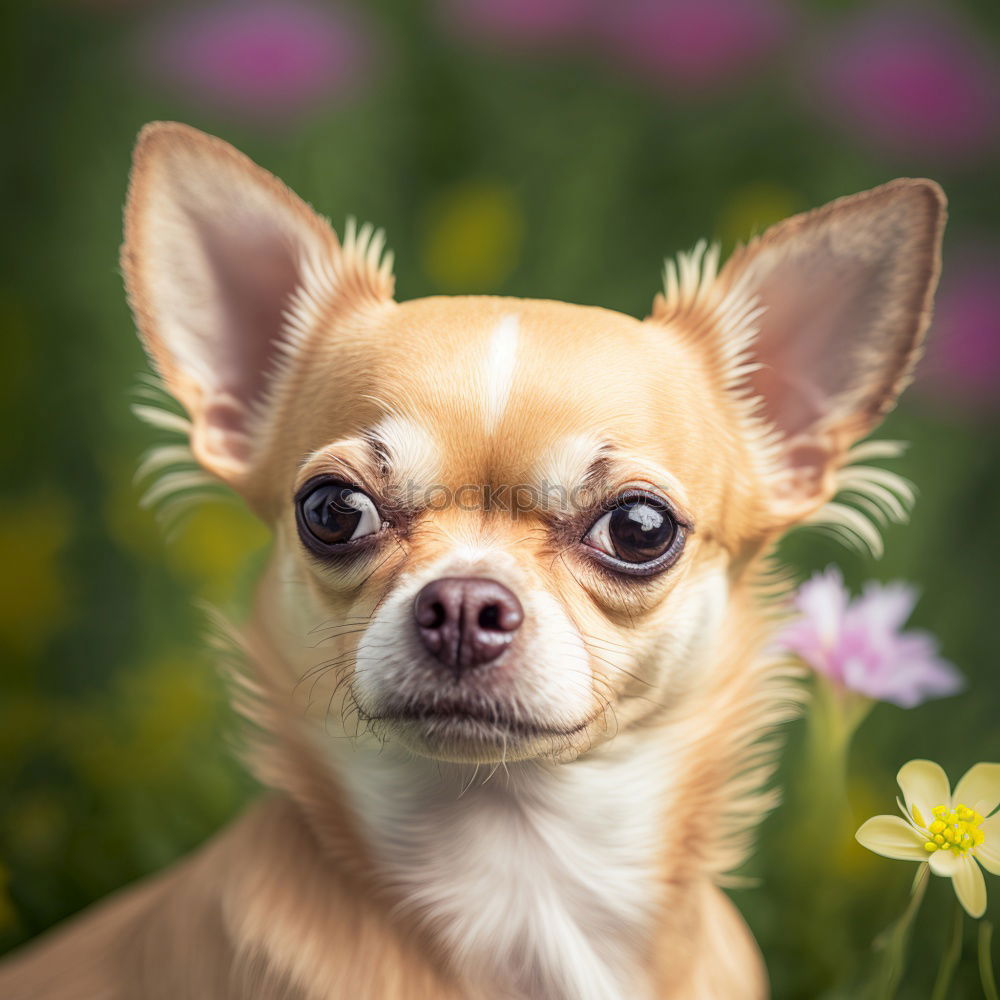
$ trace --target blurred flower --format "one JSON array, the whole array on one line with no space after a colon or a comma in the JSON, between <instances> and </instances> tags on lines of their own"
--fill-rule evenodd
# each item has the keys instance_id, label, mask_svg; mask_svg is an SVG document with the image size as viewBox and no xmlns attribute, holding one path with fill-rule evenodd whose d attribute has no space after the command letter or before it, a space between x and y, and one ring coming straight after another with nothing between
<instances>
[{"instance_id":1,"label":"blurred flower","mask_svg":"<svg viewBox=\"0 0 1000 1000\"><path fill-rule=\"evenodd\" d=\"M1000 803L1000 763L979 763L968 770L952 794L947 776L939 765L930 760L911 760L900 769L897 780L905 800L900 806L905 818L888 815L875 816L864 823L855 834L858 842L871 851L891 859L927 862L936 875L951 878L957 897L967 912L975 919L983 915L986 905L986 887L980 864L989 872L1000 875L1000 814L990 816Z\"/></svg>"},{"instance_id":2,"label":"blurred flower","mask_svg":"<svg viewBox=\"0 0 1000 1000\"><path fill-rule=\"evenodd\" d=\"M159 78L195 98L226 110L264 118L282 118L346 96L359 81L370 62L372 42L354 12L303 2L278 3L259 0L242 3L233 1L181 9L159 23L152 41L152 70Z\"/></svg>"},{"instance_id":3,"label":"blurred flower","mask_svg":"<svg viewBox=\"0 0 1000 1000\"><path fill-rule=\"evenodd\" d=\"M772 182L755 182L739 189L723 207L716 224L716 235L726 247L746 241L752 236L760 233L769 226L782 220L802 209L802 199L795 191Z\"/></svg>"},{"instance_id":4,"label":"blurred flower","mask_svg":"<svg viewBox=\"0 0 1000 1000\"><path fill-rule=\"evenodd\" d=\"M451 29L488 40L528 47L545 47L578 40L587 34L595 0L446 0L441 5L441 13Z\"/></svg>"},{"instance_id":5,"label":"blurred flower","mask_svg":"<svg viewBox=\"0 0 1000 1000\"><path fill-rule=\"evenodd\" d=\"M65 708L59 729L67 757L91 787L102 789L129 788L156 781L180 769L185 755L201 735L218 727L222 720L217 678L205 657L185 650L164 650L148 661L130 664L115 677L114 688L87 704L76 703Z\"/></svg>"},{"instance_id":6,"label":"blurred flower","mask_svg":"<svg viewBox=\"0 0 1000 1000\"><path fill-rule=\"evenodd\" d=\"M758 65L787 38L791 24L790 11L778 0L621 0L606 8L602 34L626 66L666 85L688 88L707 88L741 75Z\"/></svg>"},{"instance_id":7,"label":"blurred flower","mask_svg":"<svg viewBox=\"0 0 1000 1000\"><path fill-rule=\"evenodd\" d=\"M921 367L918 384L923 390L941 397L962 409L977 408L996 409L1000 402L1000 247L992 243L956 249L949 254L946 274L936 300L935 317L926 357Z\"/></svg>"},{"instance_id":8,"label":"blurred flower","mask_svg":"<svg viewBox=\"0 0 1000 1000\"><path fill-rule=\"evenodd\" d=\"M899 7L864 12L828 44L819 64L821 86L828 109L847 126L875 145L906 154L933 154L955 159L980 151L997 137L1000 96L998 70L979 43L962 24L941 12L921 11Z\"/></svg>"},{"instance_id":9,"label":"blurred flower","mask_svg":"<svg viewBox=\"0 0 1000 1000\"><path fill-rule=\"evenodd\" d=\"M180 523L165 552L166 559L172 570L196 583L201 594L212 601L230 598L239 577L247 572L248 565L257 558L268 542L269 534L261 522L239 503L205 502L195 507Z\"/></svg>"},{"instance_id":10,"label":"blurred flower","mask_svg":"<svg viewBox=\"0 0 1000 1000\"><path fill-rule=\"evenodd\" d=\"M902 583L882 584L872 581L866 584L861 597L851 602L840 571L830 566L825 572L817 574L799 588L794 604L801 616L784 629L779 639L780 644L837 684L868 697L910 708L928 699L956 693L964 684L954 666L939 657L935 639L925 631L901 631L918 598L915 589Z\"/></svg>"},{"instance_id":11,"label":"blurred flower","mask_svg":"<svg viewBox=\"0 0 1000 1000\"><path fill-rule=\"evenodd\" d=\"M488 292L497 290L516 264L520 250L523 231L522 210L513 192L504 185L487 181L477 181L458 186L444 193L429 206L422 250L424 271L441 290L449 292Z\"/></svg>"}]
</instances>

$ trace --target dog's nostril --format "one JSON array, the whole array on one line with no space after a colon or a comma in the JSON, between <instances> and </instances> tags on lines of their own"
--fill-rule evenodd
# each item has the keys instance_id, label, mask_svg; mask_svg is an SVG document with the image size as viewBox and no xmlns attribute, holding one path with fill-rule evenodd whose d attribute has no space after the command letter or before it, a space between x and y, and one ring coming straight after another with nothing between
<instances>
[{"instance_id":1,"label":"dog's nostril","mask_svg":"<svg viewBox=\"0 0 1000 1000\"><path fill-rule=\"evenodd\" d=\"M415 609L416 619L420 626L427 629L438 630L445 624L448 618L448 612L443 602L439 600L418 599ZM421 597L425 596L422 591Z\"/></svg>"},{"instance_id":2,"label":"dog's nostril","mask_svg":"<svg viewBox=\"0 0 1000 1000\"><path fill-rule=\"evenodd\" d=\"M494 604L490 604L483 608L478 617L478 623L480 627L490 630L497 630L501 628L500 621L500 609L498 605Z\"/></svg>"}]
</instances>

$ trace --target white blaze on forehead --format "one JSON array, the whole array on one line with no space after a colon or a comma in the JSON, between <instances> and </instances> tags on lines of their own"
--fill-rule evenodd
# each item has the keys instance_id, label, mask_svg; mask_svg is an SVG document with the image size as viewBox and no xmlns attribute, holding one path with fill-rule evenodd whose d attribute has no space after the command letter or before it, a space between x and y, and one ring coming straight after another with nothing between
<instances>
[{"instance_id":1,"label":"white blaze on forehead","mask_svg":"<svg viewBox=\"0 0 1000 1000\"><path fill-rule=\"evenodd\" d=\"M515 370L519 335L519 317L515 314L506 314L500 319L491 333L485 365L485 405L484 416L487 432L493 431L501 419L508 403Z\"/></svg>"}]
</instances>

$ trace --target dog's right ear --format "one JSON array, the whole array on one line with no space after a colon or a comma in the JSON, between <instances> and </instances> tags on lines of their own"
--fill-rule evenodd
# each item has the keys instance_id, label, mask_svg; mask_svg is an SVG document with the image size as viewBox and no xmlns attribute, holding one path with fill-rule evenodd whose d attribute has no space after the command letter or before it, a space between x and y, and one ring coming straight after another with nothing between
<instances>
[{"instance_id":1,"label":"dog's right ear","mask_svg":"<svg viewBox=\"0 0 1000 1000\"><path fill-rule=\"evenodd\" d=\"M228 144L184 125L164 122L147 125L140 134L133 157L121 261L129 300L144 346L168 388L192 418L192 451L203 468L243 492L266 437L268 402L294 363L296 354L318 324L339 309L359 308L391 299L392 279L389 261L381 262L381 238L366 229L359 238L351 230L343 248L329 225L278 180Z\"/></svg>"}]
</instances>

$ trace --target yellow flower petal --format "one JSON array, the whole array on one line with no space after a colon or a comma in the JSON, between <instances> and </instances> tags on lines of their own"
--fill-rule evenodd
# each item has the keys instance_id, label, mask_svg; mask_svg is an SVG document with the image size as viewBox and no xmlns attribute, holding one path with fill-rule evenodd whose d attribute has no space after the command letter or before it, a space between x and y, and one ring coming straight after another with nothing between
<instances>
[{"instance_id":1,"label":"yellow flower petal","mask_svg":"<svg viewBox=\"0 0 1000 1000\"><path fill-rule=\"evenodd\" d=\"M901 818L894 816L883 815L871 818L860 827L856 834L856 838L861 845L877 854L896 860L927 861L928 853L923 846L925 838Z\"/></svg>"},{"instance_id":2,"label":"yellow flower petal","mask_svg":"<svg viewBox=\"0 0 1000 1000\"><path fill-rule=\"evenodd\" d=\"M954 793L954 801L974 809L984 816L989 815L1000 803L1000 763L978 763L969 769L959 782Z\"/></svg>"},{"instance_id":3,"label":"yellow flower petal","mask_svg":"<svg viewBox=\"0 0 1000 1000\"><path fill-rule=\"evenodd\" d=\"M932 810L935 806L950 803L950 786L947 776L940 765L928 760L917 759L910 761L901 768L896 778L904 796L907 814L911 816L914 804L929 823L933 817Z\"/></svg>"},{"instance_id":4,"label":"yellow flower petal","mask_svg":"<svg viewBox=\"0 0 1000 1000\"><path fill-rule=\"evenodd\" d=\"M958 863L952 878L953 883L957 897L964 908L973 918L981 917L985 911L987 899L985 881L981 870L974 860L967 854L957 859Z\"/></svg>"},{"instance_id":5,"label":"yellow flower petal","mask_svg":"<svg viewBox=\"0 0 1000 1000\"><path fill-rule=\"evenodd\" d=\"M986 820L981 824L980 829L984 835L984 842L974 849L975 856L986 869L993 874L1000 875L1000 814Z\"/></svg>"}]
</instances>

